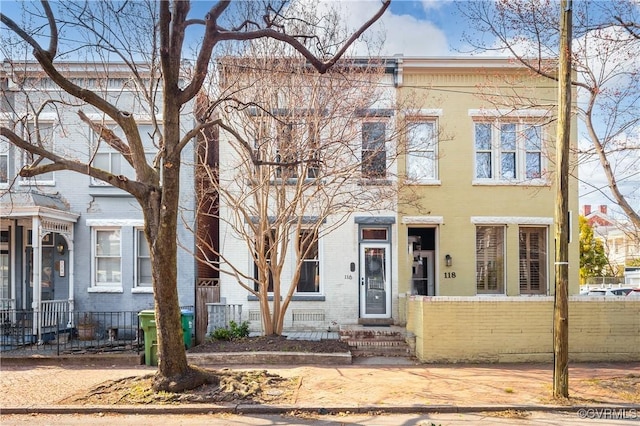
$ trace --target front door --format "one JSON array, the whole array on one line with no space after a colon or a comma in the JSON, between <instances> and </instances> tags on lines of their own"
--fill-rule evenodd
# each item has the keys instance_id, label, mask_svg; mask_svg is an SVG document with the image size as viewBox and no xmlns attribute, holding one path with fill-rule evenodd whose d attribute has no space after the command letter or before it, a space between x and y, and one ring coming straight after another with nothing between
<instances>
[{"instance_id":1,"label":"front door","mask_svg":"<svg viewBox=\"0 0 640 426\"><path fill-rule=\"evenodd\" d=\"M429 250L418 250L413 252L412 277L412 285L411 294L433 296L435 296L434 269L434 252Z\"/></svg>"},{"instance_id":2,"label":"front door","mask_svg":"<svg viewBox=\"0 0 640 426\"><path fill-rule=\"evenodd\" d=\"M389 244L379 243L362 243L360 247L360 316L363 318L390 318L391 292L390 283L391 279L390 260L391 256Z\"/></svg>"}]
</instances>

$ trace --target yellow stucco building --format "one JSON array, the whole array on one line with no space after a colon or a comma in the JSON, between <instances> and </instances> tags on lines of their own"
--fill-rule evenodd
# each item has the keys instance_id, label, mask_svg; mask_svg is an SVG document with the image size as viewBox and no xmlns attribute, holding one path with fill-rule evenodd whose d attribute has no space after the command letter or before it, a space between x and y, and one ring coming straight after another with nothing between
<instances>
[{"instance_id":1,"label":"yellow stucco building","mask_svg":"<svg viewBox=\"0 0 640 426\"><path fill-rule=\"evenodd\" d=\"M399 101L403 107L405 160L403 173L406 177L398 215L398 290L400 295L455 296L491 296L552 295L554 286L554 214L556 194L555 176L556 82L539 76L507 59L485 58L449 58L445 59L403 58L400 67ZM578 192L574 168L570 177L569 208L572 222L569 252L569 294L578 294ZM575 146L577 137L575 117L572 122L571 143Z\"/></svg>"}]
</instances>

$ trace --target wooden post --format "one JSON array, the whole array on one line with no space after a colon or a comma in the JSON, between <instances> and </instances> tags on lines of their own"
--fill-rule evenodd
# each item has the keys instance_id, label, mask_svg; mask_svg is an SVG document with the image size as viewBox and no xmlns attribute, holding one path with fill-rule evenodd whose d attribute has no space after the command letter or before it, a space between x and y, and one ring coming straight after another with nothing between
<instances>
[{"instance_id":1,"label":"wooden post","mask_svg":"<svg viewBox=\"0 0 640 426\"><path fill-rule=\"evenodd\" d=\"M568 369L568 256L569 234L568 200L569 152L571 105L571 49L572 27L572 0L561 0L560 44L559 49L558 90L558 114L556 148L556 188L557 192L555 216L556 227L555 234L555 275L554 332L553 336L554 356L553 395L557 398L569 398L568 385L569 378Z\"/></svg>"}]
</instances>

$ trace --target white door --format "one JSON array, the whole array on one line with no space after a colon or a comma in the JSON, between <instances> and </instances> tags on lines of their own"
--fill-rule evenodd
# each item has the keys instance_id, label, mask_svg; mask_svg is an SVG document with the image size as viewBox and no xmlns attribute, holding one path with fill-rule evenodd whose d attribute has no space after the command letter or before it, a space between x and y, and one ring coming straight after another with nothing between
<instances>
[{"instance_id":1,"label":"white door","mask_svg":"<svg viewBox=\"0 0 640 426\"><path fill-rule=\"evenodd\" d=\"M363 318L390 318L391 289L390 286L391 277L390 262L391 253L389 244L377 243L363 243L360 247L360 316Z\"/></svg>"}]
</instances>

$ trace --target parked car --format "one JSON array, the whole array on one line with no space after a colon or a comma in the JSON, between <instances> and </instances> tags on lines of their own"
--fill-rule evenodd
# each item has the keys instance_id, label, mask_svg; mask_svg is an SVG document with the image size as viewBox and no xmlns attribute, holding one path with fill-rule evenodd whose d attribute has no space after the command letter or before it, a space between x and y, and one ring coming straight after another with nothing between
<instances>
[{"instance_id":1,"label":"parked car","mask_svg":"<svg viewBox=\"0 0 640 426\"><path fill-rule=\"evenodd\" d=\"M630 287L617 287L615 288L592 288L585 292L581 292L581 295L596 296L612 296L625 297L635 290ZM637 289L639 293L640 289Z\"/></svg>"},{"instance_id":2,"label":"parked car","mask_svg":"<svg viewBox=\"0 0 640 426\"><path fill-rule=\"evenodd\" d=\"M627 295L626 297L640 298L640 288L633 288Z\"/></svg>"},{"instance_id":3,"label":"parked car","mask_svg":"<svg viewBox=\"0 0 640 426\"><path fill-rule=\"evenodd\" d=\"M589 296L617 296L610 290L612 289L590 289L586 295Z\"/></svg>"}]
</instances>

